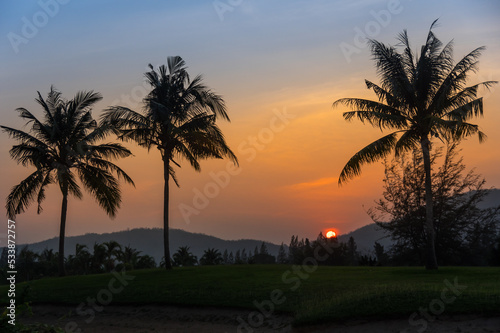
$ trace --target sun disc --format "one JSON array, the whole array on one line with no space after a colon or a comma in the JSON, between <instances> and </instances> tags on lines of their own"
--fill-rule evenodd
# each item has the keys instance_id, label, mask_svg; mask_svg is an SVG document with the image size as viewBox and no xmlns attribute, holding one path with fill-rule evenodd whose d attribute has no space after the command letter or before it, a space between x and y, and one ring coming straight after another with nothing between
<instances>
[{"instance_id":1,"label":"sun disc","mask_svg":"<svg viewBox=\"0 0 500 333\"><path fill-rule=\"evenodd\" d=\"M330 231L327 232L326 236L327 238L331 238L336 236L336 233L335 232L330 230Z\"/></svg>"}]
</instances>

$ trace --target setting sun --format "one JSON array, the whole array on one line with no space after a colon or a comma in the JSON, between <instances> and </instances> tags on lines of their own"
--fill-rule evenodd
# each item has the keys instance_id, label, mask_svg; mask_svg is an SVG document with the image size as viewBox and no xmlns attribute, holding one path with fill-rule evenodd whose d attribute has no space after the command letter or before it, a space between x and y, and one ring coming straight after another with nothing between
<instances>
[{"instance_id":1,"label":"setting sun","mask_svg":"<svg viewBox=\"0 0 500 333\"><path fill-rule=\"evenodd\" d=\"M332 230L328 231L326 234L326 237L329 238L336 237L336 232L334 231L330 231Z\"/></svg>"}]
</instances>

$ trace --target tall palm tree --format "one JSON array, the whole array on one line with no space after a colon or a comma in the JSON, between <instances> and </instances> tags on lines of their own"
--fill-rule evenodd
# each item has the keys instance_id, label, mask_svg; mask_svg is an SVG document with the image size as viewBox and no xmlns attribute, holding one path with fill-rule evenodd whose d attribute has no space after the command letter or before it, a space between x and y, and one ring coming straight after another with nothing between
<instances>
[{"instance_id":1,"label":"tall palm tree","mask_svg":"<svg viewBox=\"0 0 500 333\"><path fill-rule=\"evenodd\" d=\"M435 137L444 140L454 140L477 134L481 143L486 136L480 131L477 125L472 124L468 121L483 114L483 99L477 97L478 88L482 86L488 88L497 81L488 81L469 86L465 85L470 74L478 69L478 58L485 47L480 47L472 51L455 64L453 60L453 42L444 45L432 32L437 20L432 24L428 33L426 43L420 48L420 55L414 54L411 48L406 29L397 38L404 48L400 54L394 46L387 46L375 40L369 40L371 50L381 82L380 86L370 81L365 80L368 89L372 89L378 97L378 101L355 98L345 98L337 100L332 106L342 104L355 110L342 114L346 120L357 118L383 130L390 129L391 133L375 141L359 151L345 165L339 177L339 185L360 174L362 165L379 160L394 151L397 156L409 150L422 149L425 173L426 209L426 243L427 250L426 269L438 269L435 251L434 239L431 168L431 139Z\"/></svg>"},{"instance_id":2,"label":"tall palm tree","mask_svg":"<svg viewBox=\"0 0 500 333\"><path fill-rule=\"evenodd\" d=\"M170 177L179 186L173 166L179 166L178 158L185 158L196 171L200 171L199 159L228 157L237 165L237 158L228 146L216 122L219 117L229 121L223 99L205 86L200 75L191 80L186 69L184 60L178 56L167 58L167 66L163 65L159 67L157 71L149 64L151 70L144 75L152 88L151 92L144 98L144 111L141 113L122 106L114 106L107 109L103 115L103 121L115 126L119 139L126 141L134 141L148 150L155 146L160 152L163 160L164 186L164 212L163 216L164 228L164 262L167 269L171 269L169 245L169 183Z\"/></svg>"},{"instance_id":3,"label":"tall palm tree","mask_svg":"<svg viewBox=\"0 0 500 333\"><path fill-rule=\"evenodd\" d=\"M41 120L25 108L18 108L19 115L30 125L29 131L24 131L4 126L0 126L11 137L20 142L10 150L11 157L24 166L32 166L37 169L12 189L7 199L7 213L10 219L25 211L32 202L37 201L39 214L42 210L41 204L45 197L45 190L49 184L58 184L62 194L62 205L60 223L58 262L59 274L64 276L64 240L69 194L81 200L82 196L81 185L76 181L79 179L84 188L92 195L109 216L114 217L121 203L121 193L116 175L132 185L133 181L127 174L110 160L131 155L131 151L116 143L95 144L110 134L110 129L96 123L91 114L91 107L102 98L100 94L92 91L77 93L72 100L64 100L59 92L52 87L45 100L39 92L36 100L43 110L43 116Z\"/></svg>"}]
</instances>

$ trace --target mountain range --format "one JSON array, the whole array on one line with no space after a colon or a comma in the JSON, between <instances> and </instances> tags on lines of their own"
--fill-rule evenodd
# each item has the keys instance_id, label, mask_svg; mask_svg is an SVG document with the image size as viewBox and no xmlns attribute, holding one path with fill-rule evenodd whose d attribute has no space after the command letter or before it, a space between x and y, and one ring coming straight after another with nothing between
<instances>
[{"instance_id":1,"label":"mountain range","mask_svg":"<svg viewBox=\"0 0 500 333\"><path fill-rule=\"evenodd\" d=\"M159 228L148 229L147 227L102 234L90 233L78 236L69 236L65 238L65 255L75 255L76 244L83 244L87 246L92 253L93 244L112 241L116 241L123 246L129 246L138 250L143 254L148 254L154 257L158 264L163 255L163 231ZM245 249L248 254L251 250L253 254L256 247L260 249L262 241L249 239L231 240L225 240L209 235L198 233L193 233L178 229L170 229L170 246L172 255L180 246L189 246L191 252L199 258L203 255L204 251L210 248L220 249L221 254L225 250L234 254L239 250ZM374 241L377 241L385 246L390 246L390 241L385 232L381 230L374 224L370 224L347 234L338 236L340 241L345 242L352 236L356 241L358 246L358 250L364 253L370 253L373 248ZM58 238L56 237L47 240L35 243L18 245L19 250L25 246L33 251L39 253L46 249L52 249L57 252L58 246ZM279 249L279 245L268 242L265 242L268 252L273 255L277 256Z\"/></svg>"},{"instance_id":2,"label":"mountain range","mask_svg":"<svg viewBox=\"0 0 500 333\"><path fill-rule=\"evenodd\" d=\"M93 244L107 242L113 240L124 246L129 246L138 250L143 254L148 254L154 257L158 264L163 256L163 231L159 228L138 228L123 231L101 234L91 233L79 236L69 236L65 238L66 255L70 255L75 253L76 244L85 244L92 253ZM256 248L260 248L262 241L249 239L231 240L225 240L205 234L188 232L180 229L170 229L170 247L172 255L180 246L189 246L191 252L200 259L204 252L209 248L219 249L221 253L226 250L235 254L237 250L246 250L247 254ZM356 242L358 251L364 254L373 254L374 243L379 242L387 251L392 244L389 234L373 223L362 227L346 234L338 236L340 242L347 242L351 235ZM59 238L55 237L44 241L30 244L17 245L19 249L27 245L30 250L40 253L46 248L57 251ZM500 189L492 189L480 204L480 208L486 208L500 205ZM279 245L265 242L269 253L276 256L279 250Z\"/></svg>"}]
</instances>

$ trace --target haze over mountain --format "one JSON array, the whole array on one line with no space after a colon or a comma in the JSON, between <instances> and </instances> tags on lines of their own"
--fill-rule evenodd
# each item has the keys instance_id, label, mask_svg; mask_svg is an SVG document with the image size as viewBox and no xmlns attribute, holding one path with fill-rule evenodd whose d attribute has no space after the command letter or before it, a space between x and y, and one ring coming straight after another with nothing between
<instances>
[{"instance_id":1,"label":"haze over mountain","mask_svg":"<svg viewBox=\"0 0 500 333\"><path fill-rule=\"evenodd\" d=\"M151 229L140 228L104 234L89 233L84 235L66 237L66 255L70 255L75 253L76 244L86 244L91 252L94 243L101 243L113 240L124 246L130 246L154 257L158 264L161 260L163 243L162 229L157 228ZM218 249L222 253L226 249L234 255L236 251L246 249L247 253L254 250L256 246L260 249L262 241L249 239L233 240L224 240L217 237L199 233L193 233L178 229L170 229L171 251L172 255L181 246L189 246L192 253L200 258L205 250L212 248ZM347 233L338 236L340 242L347 242L352 235L357 245L357 249L363 254L373 254L374 243L378 242L388 251L393 242L389 234L373 223ZM27 245L35 252L40 252L47 248L57 251L59 238L55 237L44 241L30 244L18 244L19 249ZM491 189L488 194L478 206L483 209L500 205L500 189ZM265 242L269 253L276 256L280 245ZM298 235L300 240L303 235Z\"/></svg>"},{"instance_id":2,"label":"haze over mountain","mask_svg":"<svg viewBox=\"0 0 500 333\"><path fill-rule=\"evenodd\" d=\"M76 244L85 244L92 253L93 244L107 242L113 240L124 246L129 246L138 250L142 251L141 254L148 254L153 256L158 264L161 259L163 248L162 229L157 228L153 229L139 228L117 232L101 234L91 233L83 235L66 237L65 241L66 255L74 255ZM226 249L234 255L236 251L246 249L247 254L250 251L254 252L255 247L260 248L262 241L246 239L238 240L224 240L213 236L197 233L192 233L178 229L170 229L171 250L172 254L181 246L189 246L191 252L199 258L203 255L203 252L209 248L219 249L222 254ZM388 248L390 244L390 240L384 232L374 224L370 224L347 234L339 236L339 240L346 243L350 236L354 237L358 246L358 250L364 253L369 253L372 251L374 242L377 241ZM41 252L45 249L52 249L57 252L58 246L58 238L56 237L44 241L31 244L21 244L17 246L20 249L27 245L32 250L36 252ZM279 245L265 242L269 253L276 256L279 250Z\"/></svg>"},{"instance_id":3,"label":"haze over mountain","mask_svg":"<svg viewBox=\"0 0 500 333\"><path fill-rule=\"evenodd\" d=\"M91 233L78 236L70 236L65 238L66 255L70 255L75 254L75 250L76 244L86 244L91 253L95 243L102 243L114 240L123 246L129 246L140 251L142 255L147 254L153 256L158 264L163 256L163 230L159 228L150 229L148 228L138 228L136 229L126 230L117 232L101 234ZM256 246L260 249L262 241L245 239L241 240L224 240L213 236L197 233L193 233L178 229L170 229L170 242L171 254L175 253L180 246L189 246L191 252L199 258L203 255L204 251L210 248L219 249L222 254L226 249L234 255L236 251L246 249L248 255L249 251L253 253ZM56 237L44 241L31 244L18 245L19 249L27 245L32 250L36 252L40 252L47 248L57 251L58 247L58 238ZM265 242L269 253L273 255L277 255L279 249L279 245Z\"/></svg>"}]
</instances>

